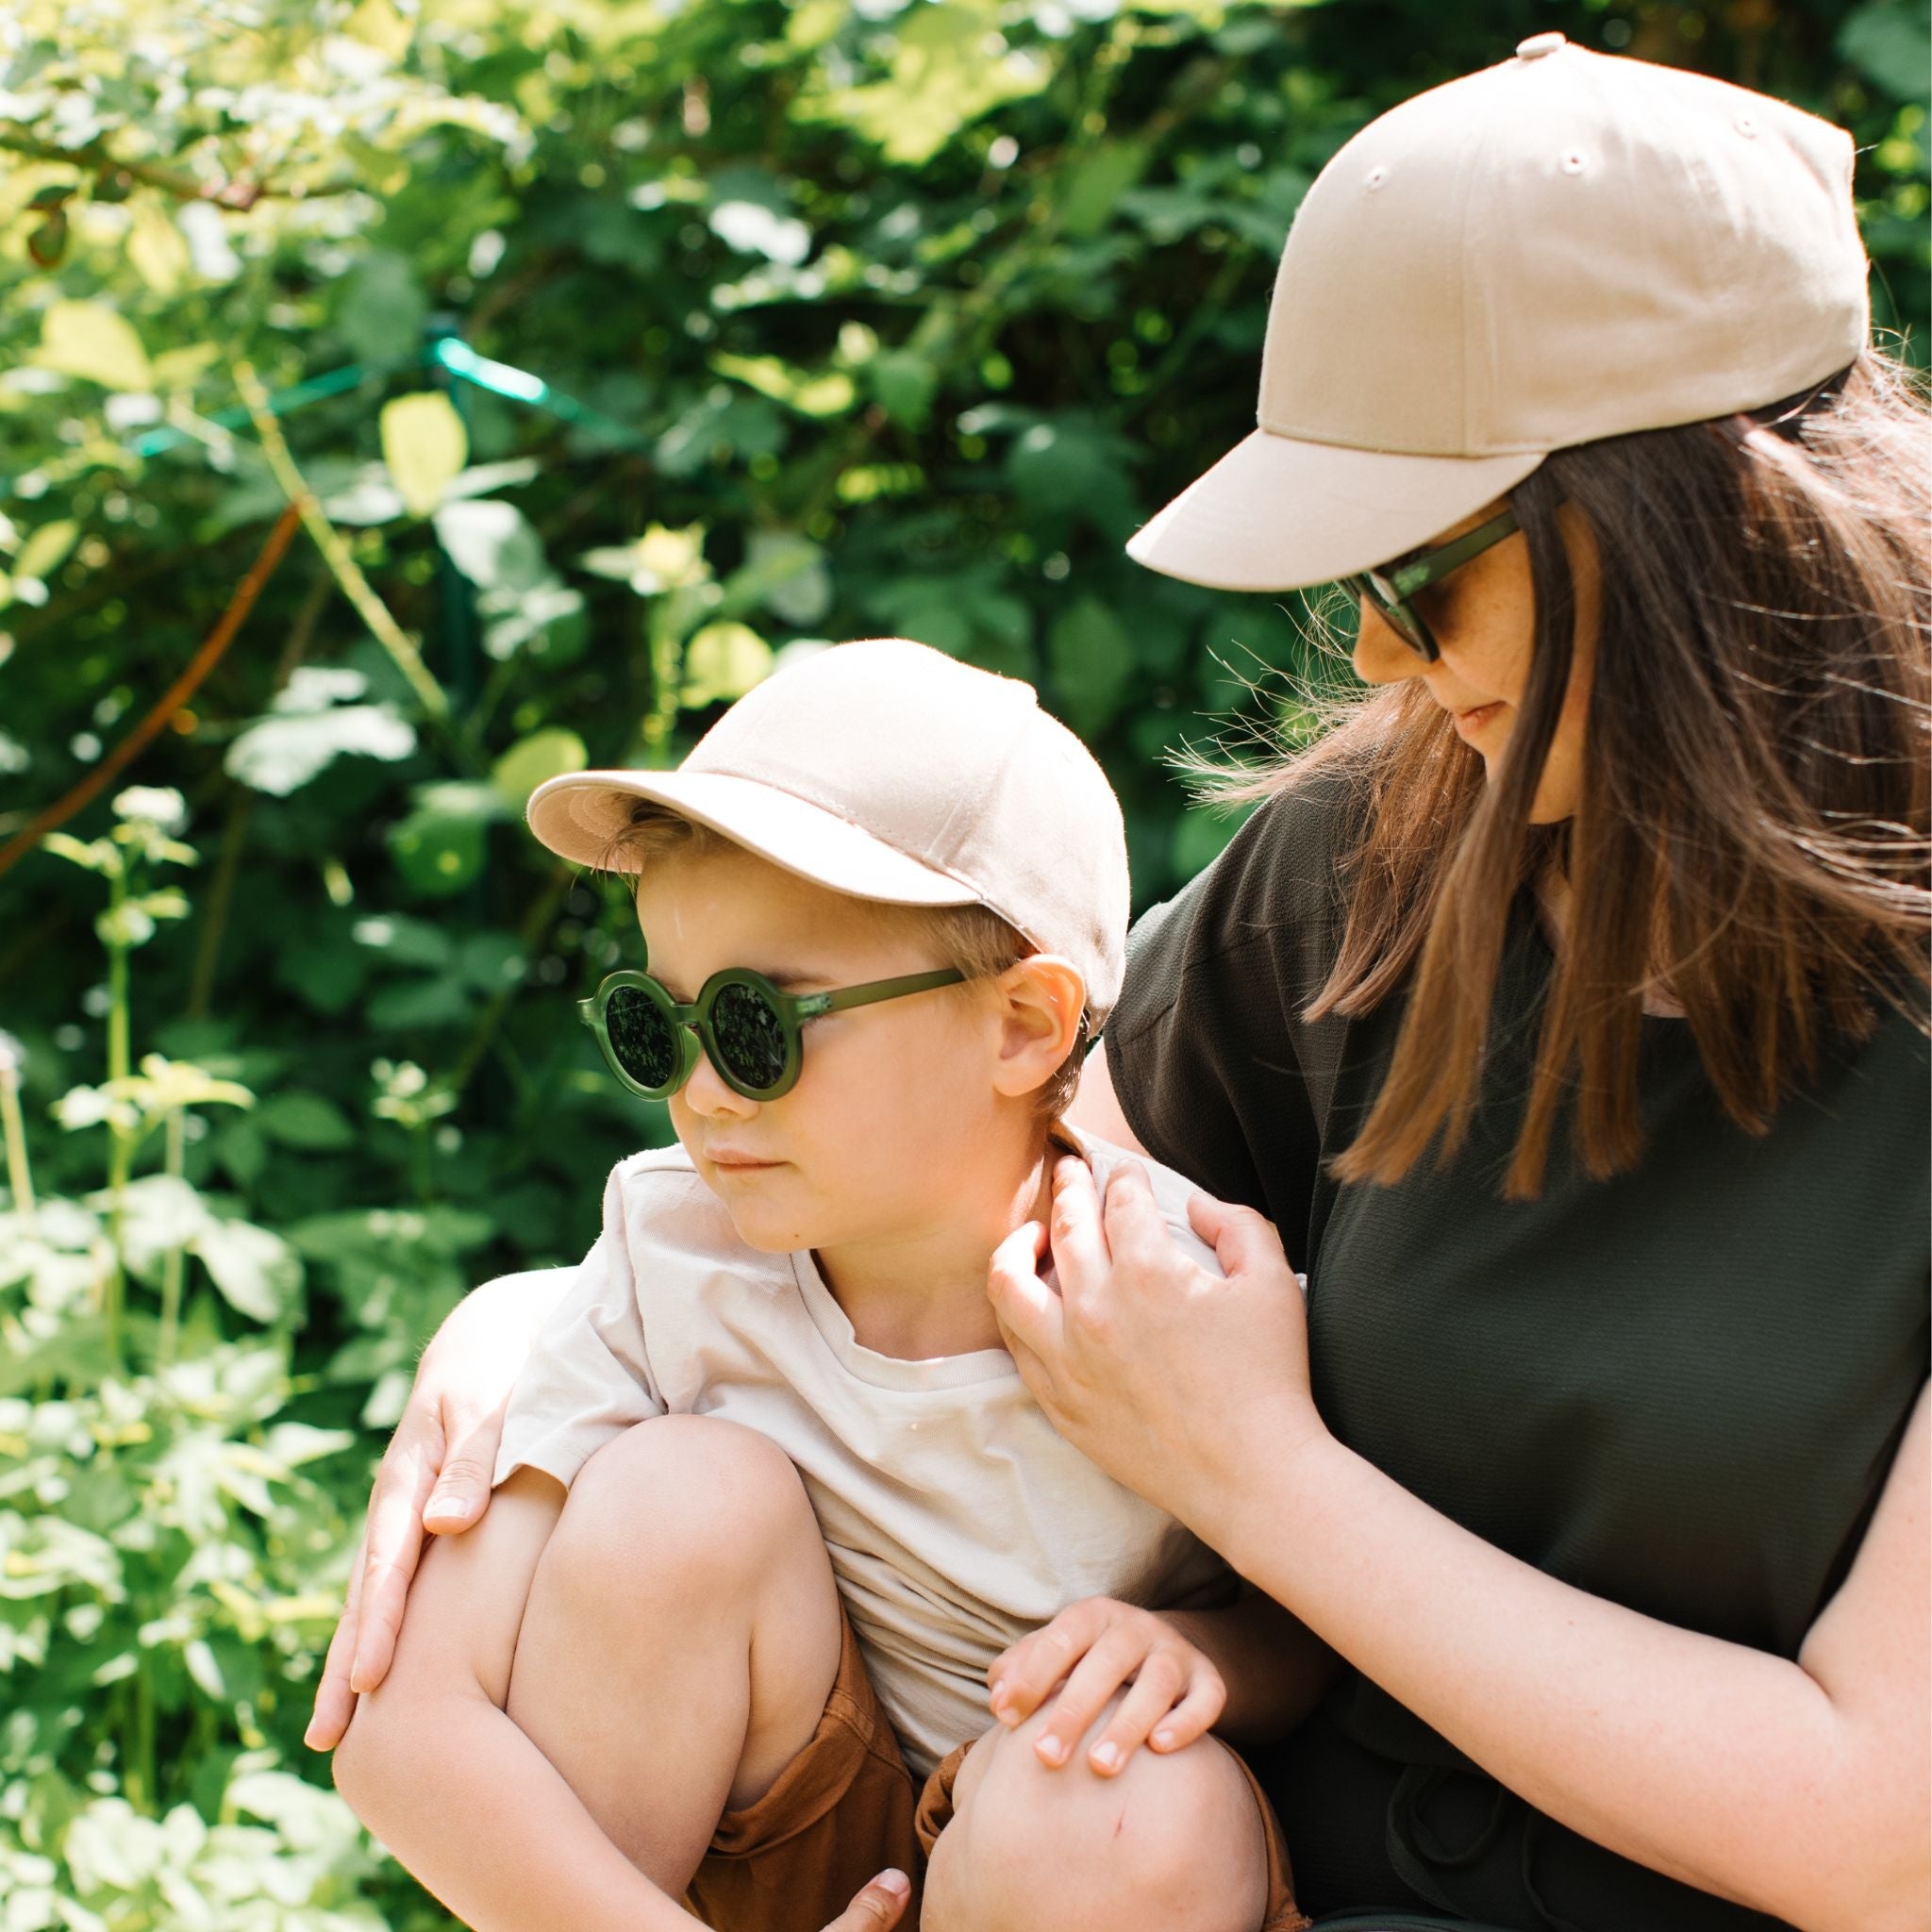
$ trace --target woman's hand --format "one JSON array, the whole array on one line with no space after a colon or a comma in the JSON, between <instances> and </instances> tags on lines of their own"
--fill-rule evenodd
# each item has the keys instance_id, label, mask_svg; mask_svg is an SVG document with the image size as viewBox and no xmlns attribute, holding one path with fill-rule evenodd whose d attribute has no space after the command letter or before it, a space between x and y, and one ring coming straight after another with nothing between
<instances>
[{"instance_id":1,"label":"woman's hand","mask_svg":"<svg viewBox=\"0 0 1932 1932\"><path fill-rule=\"evenodd\" d=\"M1085 1162L1067 1157L1055 1168L1051 1245L1059 1293L1040 1280L1036 1268L1047 1238L1038 1224L1025 1224L996 1249L989 1274L991 1305L1025 1383L1063 1436L1126 1486L1177 1516L1212 1543L1207 1523L1256 1467L1275 1466L1324 1433L1308 1390L1306 1319L1301 1292L1271 1223L1254 1211L1196 1194L1189 1207L1193 1227L1216 1251L1224 1280L1187 1257L1174 1241L1154 1200L1145 1171L1131 1161L1115 1170L1103 1206Z\"/></svg>"},{"instance_id":2,"label":"woman's hand","mask_svg":"<svg viewBox=\"0 0 1932 1932\"><path fill-rule=\"evenodd\" d=\"M343 1612L329 1646L305 1740L315 1750L332 1750L348 1728L358 1693L375 1689L389 1670L425 1528L436 1533L460 1533L481 1518L487 1504L507 1399L539 1326L572 1274L562 1269L499 1278L474 1291L448 1317L422 1357L408 1403L378 1469L366 1526L351 1569Z\"/></svg>"},{"instance_id":3,"label":"woman's hand","mask_svg":"<svg viewBox=\"0 0 1932 1932\"><path fill-rule=\"evenodd\" d=\"M988 1672L991 1707L1000 1723L1012 1729L1033 1713L1062 1679L1066 1681L1052 1714L1034 1740L1035 1753L1051 1768L1063 1764L1108 1699L1124 1685L1132 1686L1087 1757L1095 1774L1116 1775L1142 1742L1162 1753L1177 1750L1209 1731L1226 1705L1225 1685L1212 1659L1153 1611L1102 1596L1076 1602L998 1657Z\"/></svg>"}]
</instances>

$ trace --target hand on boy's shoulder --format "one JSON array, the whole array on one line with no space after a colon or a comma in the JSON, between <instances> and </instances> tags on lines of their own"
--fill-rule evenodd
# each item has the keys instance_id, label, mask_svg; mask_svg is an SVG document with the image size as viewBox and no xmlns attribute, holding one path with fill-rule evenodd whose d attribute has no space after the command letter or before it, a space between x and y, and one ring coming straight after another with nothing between
<instances>
[{"instance_id":1,"label":"hand on boy's shoulder","mask_svg":"<svg viewBox=\"0 0 1932 1932\"><path fill-rule=\"evenodd\" d=\"M1090 1132L1063 1126L1062 1131L1074 1141L1094 1176L1096 1188L1104 1197L1109 1176L1124 1163L1139 1166L1148 1178L1157 1207L1177 1245L1188 1257L1216 1275L1225 1274L1214 1251L1193 1231L1188 1212L1188 1200L1201 1190L1185 1175L1145 1155L1122 1148Z\"/></svg>"}]
</instances>

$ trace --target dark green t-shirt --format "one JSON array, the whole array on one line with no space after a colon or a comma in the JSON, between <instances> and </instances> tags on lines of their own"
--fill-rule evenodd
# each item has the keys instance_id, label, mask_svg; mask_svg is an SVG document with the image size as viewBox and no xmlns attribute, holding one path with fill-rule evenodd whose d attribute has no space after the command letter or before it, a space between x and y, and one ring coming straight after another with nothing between
<instances>
[{"instance_id":1,"label":"dark green t-shirt","mask_svg":"<svg viewBox=\"0 0 1932 1932\"><path fill-rule=\"evenodd\" d=\"M1268 1213L1309 1283L1314 1397L1333 1433L1425 1502L1507 1552L1573 1585L1674 1624L1790 1657L1850 1564L1928 1368L1928 1049L1914 1024L1894 1014L1865 1043L1845 1044L1758 1138L1734 1127L1715 1101L1682 1022L1645 1020L1641 1083L1647 1148L1636 1170L1592 1181L1571 1163L1563 1123L1541 1198L1506 1203L1497 1191L1516 1137L1552 958L1526 898L1511 923L1474 1129L1446 1172L1427 1158L1396 1187L1339 1186L1324 1166L1357 1131L1387 1068L1403 1009L1399 993L1361 1021L1300 1018L1336 957L1343 909L1334 868L1359 823L1336 781L1319 780L1264 804L1213 865L1134 928L1124 995L1107 1030L1108 1058L1125 1116L1151 1153L1218 1194ZM1262 1766L1284 1819L1305 1908L1451 1909L1524 1932L1766 1928L1773 1922L1630 1865L1531 1811L1374 1687L1350 1672L1319 1713Z\"/></svg>"}]
</instances>

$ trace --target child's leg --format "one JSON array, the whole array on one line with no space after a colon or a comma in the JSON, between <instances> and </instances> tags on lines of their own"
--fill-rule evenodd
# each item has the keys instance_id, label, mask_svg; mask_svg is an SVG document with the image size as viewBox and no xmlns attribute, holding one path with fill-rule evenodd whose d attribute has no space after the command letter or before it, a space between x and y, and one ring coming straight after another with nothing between
<instances>
[{"instance_id":1,"label":"child's leg","mask_svg":"<svg viewBox=\"0 0 1932 1932\"><path fill-rule=\"evenodd\" d=\"M995 1728L978 1741L961 1768L954 1790L955 1814L937 1840L926 1876L923 1932L1118 1932L1123 1925L1160 1926L1162 1932L1261 1932L1271 1908L1268 1848L1257 1799L1238 1761L1211 1737L1167 1756L1139 1749L1117 1776L1103 1779L1088 1768L1085 1756L1120 1700L1104 1708L1067 1765L1050 1770L1031 1747L1051 1711L1051 1701L1012 1732Z\"/></svg>"},{"instance_id":2,"label":"child's leg","mask_svg":"<svg viewBox=\"0 0 1932 1932\"><path fill-rule=\"evenodd\" d=\"M616 1846L673 1898L688 1885L724 1810L760 1797L814 1734L839 1663L842 1624L828 1557L797 1474L780 1449L755 1433L711 1419L677 1416L641 1423L601 1451L581 1470L534 1576L518 1639L506 1710L555 1765Z\"/></svg>"}]
</instances>

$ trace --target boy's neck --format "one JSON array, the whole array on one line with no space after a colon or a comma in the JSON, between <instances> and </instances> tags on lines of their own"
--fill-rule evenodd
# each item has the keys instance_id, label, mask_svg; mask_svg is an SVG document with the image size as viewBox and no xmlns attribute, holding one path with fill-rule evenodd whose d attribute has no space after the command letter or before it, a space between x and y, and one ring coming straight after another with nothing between
<instances>
[{"instance_id":1,"label":"boy's neck","mask_svg":"<svg viewBox=\"0 0 1932 1932\"><path fill-rule=\"evenodd\" d=\"M989 1193L981 1213L958 1213L948 1221L864 1242L813 1252L820 1273L848 1319L859 1344L880 1355L905 1359L924 1359L1005 1347L986 1294L990 1257L1002 1240L1027 1220L1048 1221L1052 1204L1051 1165L1071 1144L1071 1136L1057 1125L1053 1139L1040 1141L997 1191Z\"/></svg>"}]
</instances>

